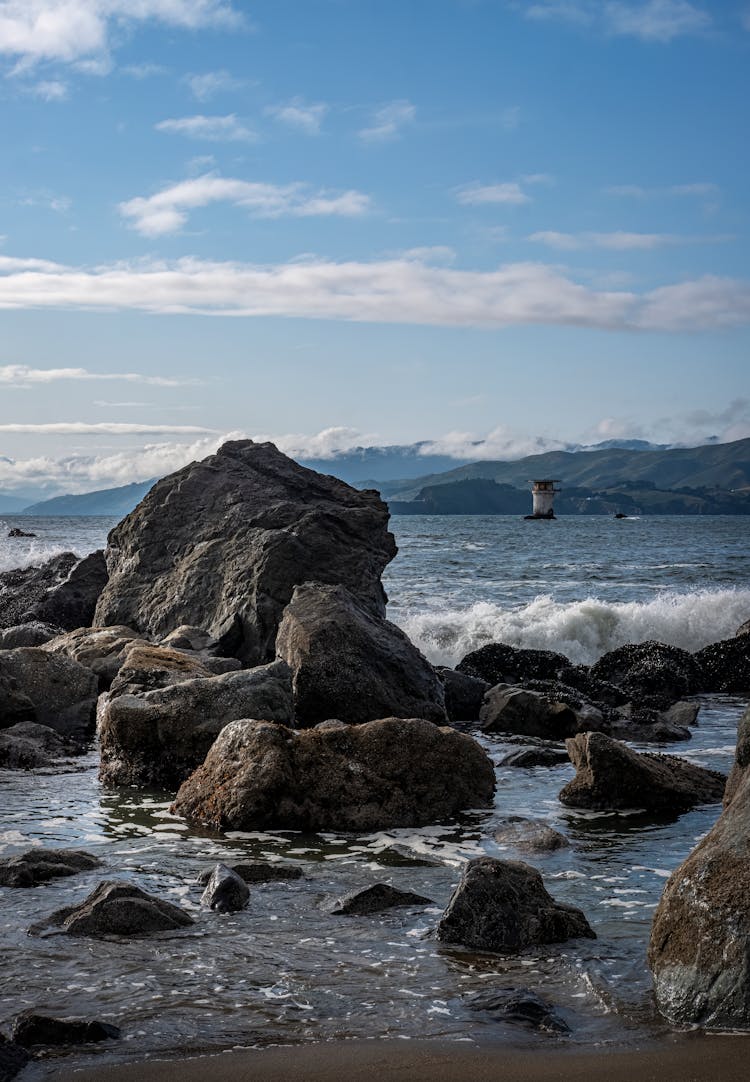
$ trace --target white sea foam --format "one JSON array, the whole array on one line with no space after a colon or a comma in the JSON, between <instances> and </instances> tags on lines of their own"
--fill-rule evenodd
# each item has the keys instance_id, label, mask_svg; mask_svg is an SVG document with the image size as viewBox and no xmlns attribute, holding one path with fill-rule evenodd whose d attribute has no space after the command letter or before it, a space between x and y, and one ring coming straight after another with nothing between
<instances>
[{"instance_id":1,"label":"white sea foam","mask_svg":"<svg viewBox=\"0 0 750 1082\"><path fill-rule=\"evenodd\" d=\"M61 545L34 539L11 539L6 541L0 539L0 572L34 566L40 566L55 556L70 550Z\"/></svg>"},{"instance_id":2,"label":"white sea foam","mask_svg":"<svg viewBox=\"0 0 750 1082\"><path fill-rule=\"evenodd\" d=\"M679 593L664 593L649 601L613 603L591 598L574 602L558 602L548 595L538 596L532 603L516 608L505 608L490 602L478 602L465 609L396 614L391 615L432 663L454 665L467 653L491 642L502 642L518 647L556 650L564 654L575 663L591 664L606 652L625 644L641 642L652 639L694 651L712 642L733 636L737 628L750 614L750 589L724 589Z\"/></svg>"}]
</instances>

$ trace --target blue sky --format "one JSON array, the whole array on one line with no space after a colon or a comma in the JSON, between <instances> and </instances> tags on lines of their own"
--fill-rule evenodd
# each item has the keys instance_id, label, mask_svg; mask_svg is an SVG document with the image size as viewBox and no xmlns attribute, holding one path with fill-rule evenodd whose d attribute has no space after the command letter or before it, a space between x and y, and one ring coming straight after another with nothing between
<instances>
[{"instance_id":1,"label":"blue sky","mask_svg":"<svg viewBox=\"0 0 750 1082\"><path fill-rule=\"evenodd\" d=\"M273 437L288 451L319 453L354 444L431 440L461 456L471 438L487 437L486 454L504 457L565 441L634 436L687 443L750 436L748 230L750 1L662 0L0 0L0 491L78 491L152 477L209 452L229 433Z\"/></svg>"}]
</instances>

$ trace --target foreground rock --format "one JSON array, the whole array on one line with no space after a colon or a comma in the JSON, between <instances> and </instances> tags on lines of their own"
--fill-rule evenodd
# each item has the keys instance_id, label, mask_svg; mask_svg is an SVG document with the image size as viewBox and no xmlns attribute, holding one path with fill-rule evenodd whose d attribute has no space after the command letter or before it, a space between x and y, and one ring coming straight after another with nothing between
<instances>
[{"instance_id":1,"label":"foreground rock","mask_svg":"<svg viewBox=\"0 0 750 1082\"><path fill-rule=\"evenodd\" d=\"M44 649L50 653L69 657L90 670L97 676L100 691L108 690L117 675L129 650L136 644L148 645L147 641L139 637L138 633L123 625L102 628L81 628L57 636L46 643Z\"/></svg>"},{"instance_id":2,"label":"foreground rock","mask_svg":"<svg viewBox=\"0 0 750 1082\"><path fill-rule=\"evenodd\" d=\"M570 843L566 837L547 823L518 816L510 816L497 828L494 834L495 840L502 845L511 846L521 852L540 854L553 852L570 847Z\"/></svg>"},{"instance_id":3,"label":"foreground rock","mask_svg":"<svg viewBox=\"0 0 750 1082\"><path fill-rule=\"evenodd\" d=\"M485 694L479 716L479 725L484 732L503 732L555 740L562 740L578 731L579 723L575 711L564 702L550 701L542 694L506 684L499 684Z\"/></svg>"},{"instance_id":4,"label":"foreground rock","mask_svg":"<svg viewBox=\"0 0 750 1082\"><path fill-rule=\"evenodd\" d=\"M245 881L236 871L219 862L210 873L201 900L201 904L220 913L238 912L248 904L250 893Z\"/></svg>"},{"instance_id":5,"label":"foreground rock","mask_svg":"<svg viewBox=\"0 0 750 1082\"><path fill-rule=\"evenodd\" d=\"M96 624L125 624L159 638L184 624L202 627L222 644L222 649L252 666L274 659L277 624L295 586L308 581L345 585L373 615L385 616L385 597L380 581L381 572L396 553L395 541L387 529L388 509L375 491L357 491L339 480L306 469L280 453L273 445L241 441L225 443L217 453L158 482L134 511L110 533L106 557L110 577L96 608Z\"/></svg>"},{"instance_id":6,"label":"foreground rock","mask_svg":"<svg viewBox=\"0 0 750 1082\"><path fill-rule=\"evenodd\" d=\"M71 659L53 655L38 647L24 647L0 652L0 729L24 721L33 721L46 726L66 737L83 739L93 730L98 690L97 681L91 672Z\"/></svg>"},{"instance_id":7,"label":"foreground rock","mask_svg":"<svg viewBox=\"0 0 750 1082\"><path fill-rule=\"evenodd\" d=\"M707 692L744 693L750 691L750 633L742 633L733 638L708 645L693 656L703 672L702 690Z\"/></svg>"},{"instance_id":8,"label":"foreground rock","mask_svg":"<svg viewBox=\"0 0 750 1082\"><path fill-rule=\"evenodd\" d=\"M62 908L28 930L30 934L39 934L57 928L71 936L103 937L111 935L120 936L144 936L186 927L193 924L193 920L185 911L174 905L149 894L127 882L115 880L105 880L79 905Z\"/></svg>"},{"instance_id":9,"label":"foreground rock","mask_svg":"<svg viewBox=\"0 0 750 1082\"><path fill-rule=\"evenodd\" d=\"M433 904L431 900L418 894L411 892L402 891L384 883L377 883L367 888L349 893L336 901L329 911L335 915L368 915L392 908L405 907L422 907Z\"/></svg>"},{"instance_id":10,"label":"foreground rock","mask_svg":"<svg viewBox=\"0 0 750 1082\"><path fill-rule=\"evenodd\" d=\"M680 814L699 804L715 803L721 800L726 782L725 776L675 756L635 752L623 744L600 733L583 733L567 741L566 745L577 774L558 795L561 802L569 806L601 810L614 810L626 808L642 808L653 813Z\"/></svg>"},{"instance_id":11,"label":"foreground rock","mask_svg":"<svg viewBox=\"0 0 750 1082\"><path fill-rule=\"evenodd\" d=\"M37 607L50 591L60 586L66 579L72 568L80 561L74 553L64 553L54 557L40 566L15 569L0 574L0 628L9 628L37 619Z\"/></svg>"},{"instance_id":12,"label":"foreground rock","mask_svg":"<svg viewBox=\"0 0 750 1082\"><path fill-rule=\"evenodd\" d=\"M26 1050L13 1042L6 1039L4 1035L0 1032L0 1082L9 1082L20 1073L30 1060L30 1056Z\"/></svg>"},{"instance_id":13,"label":"foreground rock","mask_svg":"<svg viewBox=\"0 0 750 1082\"><path fill-rule=\"evenodd\" d=\"M555 1011L553 1006L528 989L503 988L494 988L489 990L466 996L463 1001L471 1010L485 1012L498 1022L521 1024L544 1033L567 1034L571 1031L567 1024Z\"/></svg>"},{"instance_id":14,"label":"foreground rock","mask_svg":"<svg viewBox=\"0 0 750 1082\"><path fill-rule=\"evenodd\" d=\"M750 1030L750 981L747 974L750 956L750 773L745 771L728 806L713 828L669 879L653 919L648 955L658 1008L673 1023L692 1024L715 1030Z\"/></svg>"},{"instance_id":15,"label":"foreground rock","mask_svg":"<svg viewBox=\"0 0 750 1082\"><path fill-rule=\"evenodd\" d=\"M105 703L100 720L101 780L108 785L152 785L176 789L203 760L220 731L231 721L248 717L289 723L293 716L291 676L285 662L277 662L266 666L210 678L193 679L141 695L121 695Z\"/></svg>"},{"instance_id":16,"label":"foreground rock","mask_svg":"<svg viewBox=\"0 0 750 1082\"><path fill-rule=\"evenodd\" d=\"M47 726L40 725L34 722L21 722L0 731L0 767L13 770L37 769L50 766L54 763L80 753L82 749L78 742L64 738Z\"/></svg>"},{"instance_id":17,"label":"foreground rock","mask_svg":"<svg viewBox=\"0 0 750 1082\"><path fill-rule=\"evenodd\" d=\"M0 886L11 887L33 887L57 878L69 876L99 867L101 862L95 855L82 850L58 849L45 849L40 847L31 849L20 855L0 859Z\"/></svg>"},{"instance_id":18,"label":"foreground rock","mask_svg":"<svg viewBox=\"0 0 750 1082\"><path fill-rule=\"evenodd\" d=\"M420 717L440 723L446 721L443 686L435 670L399 628L369 611L344 587L307 583L296 588L279 627L276 645L278 655L287 662L292 672L296 720L302 726L311 726L330 718L341 718L348 723L362 723L385 717Z\"/></svg>"},{"instance_id":19,"label":"foreground rock","mask_svg":"<svg viewBox=\"0 0 750 1082\"><path fill-rule=\"evenodd\" d=\"M502 643L491 643L467 654L455 668L458 672L485 680L490 686L502 683L521 684L533 679L549 680L564 679L565 672L571 668L571 662L563 655L552 651L518 648Z\"/></svg>"},{"instance_id":20,"label":"foreground rock","mask_svg":"<svg viewBox=\"0 0 750 1082\"><path fill-rule=\"evenodd\" d=\"M464 809L489 805L494 791L494 770L488 756L471 737L423 720L390 718L355 726L333 723L300 732L260 721L236 721L224 728L203 763L181 787L172 810L190 820L220 830L284 829L361 831L444 822Z\"/></svg>"},{"instance_id":21,"label":"foreground rock","mask_svg":"<svg viewBox=\"0 0 750 1082\"><path fill-rule=\"evenodd\" d=\"M531 946L559 942L578 937L596 938L584 914L578 909L555 901L546 890L539 872L525 863L502 861L485 856L469 861L437 928L437 938L443 942L460 945L471 949L501 953L515 953Z\"/></svg>"},{"instance_id":22,"label":"foreground rock","mask_svg":"<svg viewBox=\"0 0 750 1082\"><path fill-rule=\"evenodd\" d=\"M118 1039L121 1035L121 1031L118 1027L101 1021L70 1018L58 1018L40 1014L28 1009L14 1020L11 1035L14 1042L24 1047L73 1045Z\"/></svg>"},{"instance_id":23,"label":"foreground rock","mask_svg":"<svg viewBox=\"0 0 750 1082\"><path fill-rule=\"evenodd\" d=\"M595 678L618 686L633 700L639 704L662 710L686 696L700 692L703 688L703 673L701 665L695 656L679 648L654 641L647 641L642 643L625 645L606 654L591 668L591 675Z\"/></svg>"}]
</instances>

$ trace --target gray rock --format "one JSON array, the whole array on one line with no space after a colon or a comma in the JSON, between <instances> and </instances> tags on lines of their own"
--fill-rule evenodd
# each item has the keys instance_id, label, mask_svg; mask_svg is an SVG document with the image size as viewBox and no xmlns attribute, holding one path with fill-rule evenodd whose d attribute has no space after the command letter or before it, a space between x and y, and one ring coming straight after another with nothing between
<instances>
[{"instance_id":1,"label":"gray rock","mask_svg":"<svg viewBox=\"0 0 750 1082\"><path fill-rule=\"evenodd\" d=\"M569 756L565 749L558 747L524 747L508 754L498 764L505 767L530 768L542 767L547 768L569 763Z\"/></svg>"},{"instance_id":2,"label":"gray rock","mask_svg":"<svg viewBox=\"0 0 750 1082\"><path fill-rule=\"evenodd\" d=\"M220 731L230 722L247 717L289 723L293 716L291 677L285 662L276 662L270 665L214 677L194 679L140 695L121 695L105 703L100 713L101 779L107 785L153 785L176 789L203 760Z\"/></svg>"},{"instance_id":3,"label":"gray rock","mask_svg":"<svg viewBox=\"0 0 750 1082\"><path fill-rule=\"evenodd\" d=\"M100 1042L119 1038L122 1032L118 1027L98 1020L90 1020L71 1018L58 1018L40 1014L30 1009L15 1018L11 1032L12 1040L22 1047L44 1046L48 1047Z\"/></svg>"},{"instance_id":4,"label":"gray rock","mask_svg":"<svg viewBox=\"0 0 750 1082\"><path fill-rule=\"evenodd\" d=\"M329 911L335 915L368 915L392 908L403 907L421 907L434 904L431 900L418 894L399 890L385 883L376 883L369 887L356 891L351 892L337 900Z\"/></svg>"},{"instance_id":5,"label":"gray rock","mask_svg":"<svg viewBox=\"0 0 750 1082\"><path fill-rule=\"evenodd\" d=\"M79 905L62 908L29 929L29 934L36 935L57 928L68 935L98 938L111 935L132 937L144 936L186 927L195 923L185 911L174 905L149 894L127 882L115 880L105 880Z\"/></svg>"},{"instance_id":6,"label":"gray rock","mask_svg":"<svg viewBox=\"0 0 750 1082\"><path fill-rule=\"evenodd\" d=\"M0 731L0 767L7 769L35 769L49 766L57 761L80 753L82 749L80 744L62 737L48 726L43 726L33 722L21 722Z\"/></svg>"},{"instance_id":7,"label":"gray rock","mask_svg":"<svg viewBox=\"0 0 750 1082\"><path fill-rule=\"evenodd\" d=\"M12 649L24 646L41 646L59 634L60 629L51 625L35 620L12 627L0 631L0 650Z\"/></svg>"},{"instance_id":8,"label":"gray rock","mask_svg":"<svg viewBox=\"0 0 750 1082\"><path fill-rule=\"evenodd\" d=\"M564 675L571 666L571 662L563 655L552 651L520 648L501 643L491 643L467 654L456 667L457 672L483 679L492 686L500 683L523 684L532 679L549 680L565 679Z\"/></svg>"},{"instance_id":9,"label":"gray rock","mask_svg":"<svg viewBox=\"0 0 750 1082\"><path fill-rule=\"evenodd\" d=\"M149 645L148 641L139 637L138 633L123 625L99 628L82 628L59 635L45 644L44 649L53 654L69 657L90 670L97 676L100 691L108 690L117 675L129 650L136 644Z\"/></svg>"},{"instance_id":10,"label":"gray rock","mask_svg":"<svg viewBox=\"0 0 750 1082\"><path fill-rule=\"evenodd\" d=\"M437 937L440 941L482 951L501 953L516 953L528 947L558 942L577 937L596 938L584 914L578 909L555 901L546 890L539 871L524 863L497 860L488 856L470 860L465 867L460 881L437 927Z\"/></svg>"},{"instance_id":11,"label":"gray rock","mask_svg":"<svg viewBox=\"0 0 750 1082\"><path fill-rule=\"evenodd\" d=\"M486 991L470 994L462 1000L469 1009L489 1014L495 1020L505 1023L519 1023L528 1027L545 1033L564 1034L570 1033L570 1029L566 1022L557 1014L553 1006L528 989L502 988L493 988Z\"/></svg>"},{"instance_id":12,"label":"gray rock","mask_svg":"<svg viewBox=\"0 0 750 1082\"><path fill-rule=\"evenodd\" d=\"M486 680L445 667L438 667L437 671L443 683L446 713L450 722L475 721L479 718L479 713L484 695L490 688L490 684Z\"/></svg>"},{"instance_id":13,"label":"gray rock","mask_svg":"<svg viewBox=\"0 0 750 1082\"><path fill-rule=\"evenodd\" d=\"M30 888L57 878L70 876L99 867L102 863L96 856L83 850L61 849L53 849L38 847L29 850L19 855L0 859L0 886Z\"/></svg>"},{"instance_id":14,"label":"gray rock","mask_svg":"<svg viewBox=\"0 0 750 1082\"><path fill-rule=\"evenodd\" d=\"M740 636L746 634L750 634L750 619L749 619L740 625L735 633L736 636Z\"/></svg>"},{"instance_id":15,"label":"gray rock","mask_svg":"<svg viewBox=\"0 0 750 1082\"><path fill-rule=\"evenodd\" d=\"M688 762L676 756L638 753L601 733L583 733L567 741L566 746L577 773L558 795L561 802L569 806L603 810L614 810L626 808L641 808L653 813L680 814L699 804L715 803L721 800L726 781L725 775Z\"/></svg>"},{"instance_id":16,"label":"gray rock","mask_svg":"<svg viewBox=\"0 0 750 1082\"><path fill-rule=\"evenodd\" d=\"M97 681L90 671L69 658L52 654L39 647L23 647L0 652L0 727L8 727L19 721L30 720L49 727L64 736L82 739L92 732L96 714ZM19 717L16 705L8 711L3 687L9 683L15 686L30 702L33 712L30 718L24 706Z\"/></svg>"},{"instance_id":17,"label":"gray rock","mask_svg":"<svg viewBox=\"0 0 750 1082\"><path fill-rule=\"evenodd\" d=\"M211 909L221 913L237 912L246 907L249 900L250 893L245 881L236 871L221 863L217 863L210 874L204 891L201 898L201 904Z\"/></svg>"},{"instance_id":18,"label":"gray rock","mask_svg":"<svg viewBox=\"0 0 750 1082\"><path fill-rule=\"evenodd\" d=\"M434 669L400 629L381 617L372 615L345 587L308 583L296 588L280 624L276 645L279 655L291 668L297 724L309 727L330 718L340 718L351 725L384 717L420 717L440 723L446 720L443 686Z\"/></svg>"},{"instance_id":19,"label":"gray rock","mask_svg":"<svg viewBox=\"0 0 750 1082\"><path fill-rule=\"evenodd\" d=\"M17 1044L6 1039L4 1035L0 1032L0 1082L10 1082L26 1066L30 1059L28 1052Z\"/></svg>"},{"instance_id":20,"label":"gray rock","mask_svg":"<svg viewBox=\"0 0 750 1082\"><path fill-rule=\"evenodd\" d=\"M744 778L750 773L748 769L750 765L750 707L748 707L739 722L736 748L735 753L735 760L727 780L724 796L724 803L725 807L730 803Z\"/></svg>"},{"instance_id":21,"label":"gray rock","mask_svg":"<svg viewBox=\"0 0 750 1082\"><path fill-rule=\"evenodd\" d=\"M695 656L682 649L654 641L648 641L641 643L622 646L602 656L591 669L592 676L620 687L629 697L640 704L661 710L667 709L674 702L701 691L704 678L701 664Z\"/></svg>"},{"instance_id":22,"label":"gray rock","mask_svg":"<svg viewBox=\"0 0 750 1082\"><path fill-rule=\"evenodd\" d=\"M78 561L71 569L65 581L53 587L34 609L38 618L67 630L72 630L92 624L97 601L108 579L108 574L103 552L98 550Z\"/></svg>"},{"instance_id":23,"label":"gray rock","mask_svg":"<svg viewBox=\"0 0 750 1082\"><path fill-rule=\"evenodd\" d=\"M486 732L502 732L562 740L578 731L578 720L575 713L567 704L549 700L540 693L523 689L512 685L501 684L492 688L485 694L479 717L480 727Z\"/></svg>"},{"instance_id":24,"label":"gray rock","mask_svg":"<svg viewBox=\"0 0 750 1082\"><path fill-rule=\"evenodd\" d=\"M110 687L110 700L124 694L131 695L143 693L172 686L187 680L202 678L210 678L213 674L196 658L178 650L142 643L135 643L125 653L119 670Z\"/></svg>"},{"instance_id":25,"label":"gray rock","mask_svg":"<svg viewBox=\"0 0 750 1082\"><path fill-rule=\"evenodd\" d=\"M8 628L38 619L37 606L47 595L49 590L55 588L64 582L73 567L80 561L74 553L62 553L52 558L40 566L15 569L0 574L0 628Z\"/></svg>"},{"instance_id":26,"label":"gray rock","mask_svg":"<svg viewBox=\"0 0 750 1082\"><path fill-rule=\"evenodd\" d=\"M694 655L695 661L703 671L702 691L714 693L745 693L750 691L750 634L744 633L733 638L708 645Z\"/></svg>"},{"instance_id":27,"label":"gray rock","mask_svg":"<svg viewBox=\"0 0 750 1082\"><path fill-rule=\"evenodd\" d=\"M678 701L673 704L666 710L661 712L659 716L659 723L671 726L677 726L683 728L690 727L696 725L699 712L700 712L700 703L693 701Z\"/></svg>"},{"instance_id":28,"label":"gray rock","mask_svg":"<svg viewBox=\"0 0 750 1082\"><path fill-rule=\"evenodd\" d=\"M160 638L184 624L205 628L221 645L222 652L234 655L250 666L273 660L278 624L295 586L310 580L347 586L373 615L385 615L385 596L379 578L396 551L394 539L387 529L388 511L376 491L357 491L339 480L306 469L279 452L273 445L241 441L225 443L217 453L158 482L134 511L110 533L106 557L110 578L96 609L96 624L124 623Z\"/></svg>"},{"instance_id":29,"label":"gray rock","mask_svg":"<svg viewBox=\"0 0 750 1082\"><path fill-rule=\"evenodd\" d=\"M489 805L495 787L494 771L487 755L471 737L423 720L392 718L340 728L303 730L296 732L279 725L248 720L234 722L223 729L201 767L180 787L173 809L190 820L220 830L286 829L363 831L444 822L463 809Z\"/></svg>"},{"instance_id":30,"label":"gray rock","mask_svg":"<svg viewBox=\"0 0 750 1082\"><path fill-rule=\"evenodd\" d=\"M510 846L521 852L540 854L547 853L570 847L570 843L564 835L545 822L517 816L508 816L495 832L494 837L498 844Z\"/></svg>"}]
</instances>

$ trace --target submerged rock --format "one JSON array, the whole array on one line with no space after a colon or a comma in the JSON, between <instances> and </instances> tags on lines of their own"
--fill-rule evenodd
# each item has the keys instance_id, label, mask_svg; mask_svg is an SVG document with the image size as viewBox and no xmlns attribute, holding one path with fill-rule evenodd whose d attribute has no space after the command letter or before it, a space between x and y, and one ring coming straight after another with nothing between
<instances>
[{"instance_id":1,"label":"submerged rock","mask_svg":"<svg viewBox=\"0 0 750 1082\"><path fill-rule=\"evenodd\" d=\"M567 1034L571 1032L567 1024L555 1011L554 1007L532 991L526 989L504 988L494 988L466 996L463 1001L469 1009L488 1013L497 1021L508 1023L519 1023L542 1032L560 1034Z\"/></svg>"},{"instance_id":2,"label":"submerged rock","mask_svg":"<svg viewBox=\"0 0 750 1082\"><path fill-rule=\"evenodd\" d=\"M603 810L630 808L641 808L654 813L681 814L696 805L721 801L726 781L725 776L675 756L636 752L619 742L599 733L583 733L567 741L566 745L577 774L558 795L561 802L569 806Z\"/></svg>"},{"instance_id":3,"label":"submerged rock","mask_svg":"<svg viewBox=\"0 0 750 1082\"><path fill-rule=\"evenodd\" d=\"M485 694L479 717L480 728L486 732L503 732L561 740L577 732L579 727L578 719L574 711L567 704L549 700L540 693L505 684L498 684Z\"/></svg>"},{"instance_id":4,"label":"submerged rock","mask_svg":"<svg viewBox=\"0 0 750 1082\"><path fill-rule=\"evenodd\" d=\"M596 679L615 684L640 705L646 705L665 710L674 702L701 691L703 683L702 666L695 656L680 648L653 641L626 645L604 654L591 669L591 675Z\"/></svg>"},{"instance_id":5,"label":"submerged rock","mask_svg":"<svg viewBox=\"0 0 750 1082\"><path fill-rule=\"evenodd\" d=\"M32 532L27 532L17 527L13 527L7 534L7 538L37 538L36 534Z\"/></svg>"},{"instance_id":6,"label":"submerged rock","mask_svg":"<svg viewBox=\"0 0 750 1082\"><path fill-rule=\"evenodd\" d=\"M744 633L733 638L708 645L694 655L695 661L700 667L703 673L702 690L706 692L743 693L750 691L750 634Z\"/></svg>"},{"instance_id":7,"label":"submerged rock","mask_svg":"<svg viewBox=\"0 0 750 1082\"><path fill-rule=\"evenodd\" d=\"M543 767L548 768L569 763L569 756L565 749L558 747L524 747L508 754L498 764L505 767L530 768Z\"/></svg>"},{"instance_id":8,"label":"submerged rock","mask_svg":"<svg viewBox=\"0 0 750 1082\"><path fill-rule=\"evenodd\" d=\"M0 767L13 770L36 769L49 766L60 760L80 753L82 747L77 742L64 738L47 726L40 725L34 722L21 722L0 731Z\"/></svg>"},{"instance_id":9,"label":"submerged rock","mask_svg":"<svg viewBox=\"0 0 750 1082\"><path fill-rule=\"evenodd\" d=\"M437 937L440 941L478 950L499 953L515 953L531 946L558 942L577 937L597 938L580 909L557 902L546 890L539 872L525 863L498 860L490 857L481 857L469 861L465 867L460 881L437 927Z\"/></svg>"},{"instance_id":10,"label":"submerged rock","mask_svg":"<svg viewBox=\"0 0 750 1082\"><path fill-rule=\"evenodd\" d=\"M274 659L277 626L296 585L309 581L345 585L374 616L385 616L385 595L379 578L396 551L395 541L387 529L388 509L375 491L358 491L343 482L302 467L268 443L258 444L248 440L225 443L216 454L158 481L134 511L110 533L106 556L110 577L96 608L97 624L125 623L158 638L185 624L203 627L221 644L222 650L253 666Z\"/></svg>"},{"instance_id":11,"label":"submerged rock","mask_svg":"<svg viewBox=\"0 0 750 1082\"><path fill-rule=\"evenodd\" d=\"M0 728L7 727L21 721L33 721L49 727L64 736L82 739L92 732L96 713L97 682L91 672L71 659L53 655L39 647L22 647L0 652Z\"/></svg>"},{"instance_id":12,"label":"submerged rock","mask_svg":"<svg viewBox=\"0 0 750 1082\"><path fill-rule=\"evenodd\" d=\"M118 1039L121 1035L121 1030L116 1026L97 1020L90 1020L71 1018L58 1018L36 1013L34 1010L26 1010L14 1020L11 1036L14 1041L23 1047L73 1045Z\"/></svg>"},{"instance_id":13,"label":"submerged rock","mask_svg":"<svg viewBox=\"0 0 750 1082\"><path fill-rule=\"evenodd\" d=\"M194 923L191 917L179 907L154 896L127 882L115 880L104 880L81 904L63 908L51 914L48 918L29 929L29 934L41 934L54 928L72 936L102 937L111 935L120 936L144 936L185 927Z\"/></svg>"},{"instance_id":14,"label":"submerged rock","mask_svg":"<svg viewBox=\"0 0 750 1082\"><path fill-rule=\"evenodd\" d=\"M237 912L246 907L249 900L250 892L244 879L233 869L219 862L210 873L201 900L201 904L220 913Z\"/></svg>"},{"instance_id":15,"label":"submerged rock","mask_svg":"<svg viewBox=\"0 0 750 1082\"><path fill-rule=\"evenodd\" d=\"M502 643L491 643L467 654L456 667L458 672L485 680L491 685L503 683L523 685L526 681L536 679L549 680L564 679L564 674L571 666L569 659L563 655L552 651L518 648Z\"/></svg>"},{"instance_id":16,"label":"submerged rock","mask_svg":"<svg viewBox=\"0 0 750 1082\"><path fill-rule=\"evenodd\" d=\"M330 910L333 915L368 915L388 909L399 907L421 907L434 904L431 900L418 894L399 890L385 883L378 883L358 891L354 891L337 900Z\"/></svg>"},{"instance_id":17,"label":"submerged rock","mask_svg":"<svg viewBox=\"0 0 750 1082\"><path fill-rule=\"evenodd\" d=\"M37 847L15 856L0 859L0 886L13 887L33 887L56 878L69 876L94 869L102 864L99 858L83 850L63 849L48 849Z\"/></svg>"},{"instance_id":18,"label":"submerged rock","mask_svg":"<svg viewBox=\"0 0 750 1082\"><path fill-rule=\"evenodd\" d=\"M260 883L298 879L303 877L303 872L300 866L285 862L279 863L250 862L230 865L230 870L237 874L246 883ZM214 869L206 869L198 875L197 882L204 887L210 881Z\"/></svg>"},{"instance_id":19,"label":"submerged rock","mask_svg":"<svg viewBox=\"0 0 750 1082\"><path fill-rule=\"evenodd\" d=\"M260 721L240 720L224 727L203 763L181 787L172 810L190 820L221 830L295 829L361 831L444 822L461 810L490 804L495 782L491 761L473 738L419 719L390 718L352 726L337 725L299 731Z\"/></svg>"},{"instance_id":20,"label":"submerged rock","mask_svg":"<svg viewBox=\"0 0 750 1082\"><path fill-rule=\"evenodd\" d=\"M443 686L435 670L397 626L368 611L345 587L310 582L296 588L279 627L276 644L279 655L291 668L297 722L302 726L311 726L330 718L342 718L348 723L362 723L385 717L418 717L437 722L446 721Z\"/></svg>"},{"instance_id":21,"label":"submerged rock","mask_svg":"<svg viewBox=\"0 0 750 1082\"><path fill-rule=\"evenodd\" d=\"M538 854L551 852L570 847L570 843L566 837L547 823L539 820L534 820L518 816L508 816L494 833L495 840L502 845L511 846L519 851Z\"/></svg>"}]
</instances>

